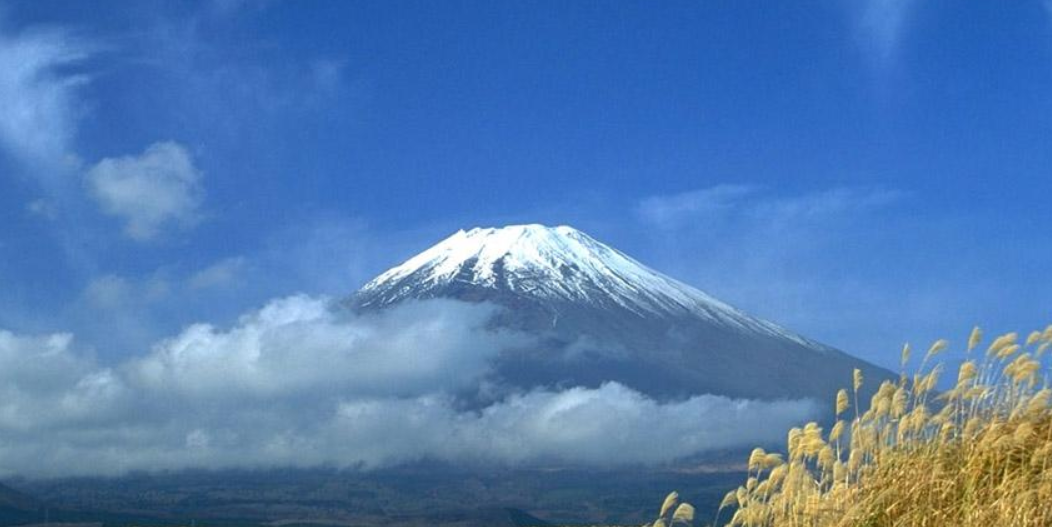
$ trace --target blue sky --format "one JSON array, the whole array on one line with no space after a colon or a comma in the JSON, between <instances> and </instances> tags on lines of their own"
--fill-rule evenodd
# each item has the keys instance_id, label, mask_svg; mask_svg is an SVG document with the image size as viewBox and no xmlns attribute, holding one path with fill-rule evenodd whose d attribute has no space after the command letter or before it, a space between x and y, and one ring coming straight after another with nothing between
<instances>
[{"instance_id":1,"label":"blue sky","mask_svg":"<svg viewBox=\"0 0 1052 527\"><path fill-rule=\"evenodd\" d=\"M195 3L137 1L97 3L36 0L0 3L0 317L0 327L21 335L67 332L104 362L135 356L194 321L225 325L276 297L299 293L338 296L459 228L529 222L573 225L651 265L733 304L874 361L893 366L901 342L964 336L976 322L994 331L1028 330L1051 321L1052 235L1052 4L1038 0L1005 3L898 0L787 2L311 2L231 0Z\"/></svg>"}]
</instances>

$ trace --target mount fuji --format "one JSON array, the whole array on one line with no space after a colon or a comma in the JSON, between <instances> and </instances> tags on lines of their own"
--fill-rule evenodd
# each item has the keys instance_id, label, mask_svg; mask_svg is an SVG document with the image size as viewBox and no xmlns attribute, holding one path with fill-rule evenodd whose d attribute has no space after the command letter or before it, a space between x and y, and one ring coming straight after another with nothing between
<instances>
[{"instance_id":1,"label":"mount fuji","mask_svg":"<svg viewBox=\"0 0 1052 527\"><path fill-rule=\"evenodd\" d=\"M478 228L459 232L371 280L344 303L357 313L376 312L401 303L439 298L496 305L491 327L518 331L533 337L531 345L501 352L492 365L492 384L514 388L596 386L612 380L663 401L705 393L755 399L812 398L829 399L850 380L853 368L861 369L868 379L894 378L892 373L765 320L751 316L695 288L664 275L569 226L516 225L499 228Z\"/></svg>"}]
</instances>

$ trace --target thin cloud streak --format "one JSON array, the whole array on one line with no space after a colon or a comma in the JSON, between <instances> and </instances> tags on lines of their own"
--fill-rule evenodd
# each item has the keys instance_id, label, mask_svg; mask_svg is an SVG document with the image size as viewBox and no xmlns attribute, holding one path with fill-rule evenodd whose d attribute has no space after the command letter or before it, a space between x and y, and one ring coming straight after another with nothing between
<instances>
[{"instance_id":1,"label":"thin cloud streak","mask_svg":"<svg viewBox=\"0 0 1052 527\"><path fill-rule=\"evenodd\" d=\"M659 268L741 308L878 363L880 358L872 355L875 330L872 305L859 311L862 302L874 305L892 304L900 308L908 303L888 289L871 274L874 264L892 256L880 252L888 241L887 225L912 199L908 193L894 189L840 187L790 195L756 186L720 185L671 195L653 196L640 201L636 207L636 220L648 230L653 257ZM853 319L864 316L868 321L860 324ZM840 339L849 334L851 341Z\"/></svg>"},{"instance_id":2,"label":"thin cloud streak","mask_svg":"<svg viewBox=\"0 0 1052 527\"><path fill-rule=\"evenodd\" d=\"M914 6L916 0L865 0L858 3L856 17L856 29L860 39L860 43L871 59L878 67L885 68L892 64L899 50L910 13Z\"/></svg>"}]
</instances>

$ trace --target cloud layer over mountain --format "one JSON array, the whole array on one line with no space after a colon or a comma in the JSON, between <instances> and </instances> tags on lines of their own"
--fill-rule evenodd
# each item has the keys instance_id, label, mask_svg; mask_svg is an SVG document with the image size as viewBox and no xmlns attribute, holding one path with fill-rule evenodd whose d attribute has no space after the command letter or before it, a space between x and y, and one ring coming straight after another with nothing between
<instances>
[{"instance_id":1,"label":"cloud layer over mountain","mask_svg":"<svg viewBox=\"0 0 1052 527\"><path fill-rule=\"evenodd\" d=\"M29 336L0 331L0 474L39 476L117 474L132 470L239 467L256 468L320 465L371 468L424 459L505 464L560 462L599 465L665 462L710 449L777 440L784 429L813 415L816 405L806 401L757 402L704 395L662 404L620 384L511 392L482 408L467 408L456 395L485 386L490 358L530 344L525 336L485 328L494 306L439 300L405 304L375 315L352 315L332 307L331 300L300 295L274 300L225 329L198 323L157 344L145 355L111 366L101 365L68 334Z\"/></svg>"}]
</instances>

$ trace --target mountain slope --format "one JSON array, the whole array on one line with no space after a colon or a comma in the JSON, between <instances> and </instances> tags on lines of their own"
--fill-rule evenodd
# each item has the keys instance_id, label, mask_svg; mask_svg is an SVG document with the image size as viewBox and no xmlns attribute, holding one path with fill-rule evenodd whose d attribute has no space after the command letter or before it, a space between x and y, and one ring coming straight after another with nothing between
<instances>
[{"instance_id":1,"label":"mountain slope","mask_svg":"<svg viewBox=\"0 0 1052 527\"><path fill-rule=\"evenodd\" d=\"M659 398L675 398L702 393L755 398L830 397L857 366L872 378L889 377L890 373L767 321L749 315L694 288L666 276L570 227L519 226L461 231L370 281L348 300L356 311L373 311L406 301L439 298L492 303L505 308L492 323L537 335L537 345L503 354L494 366L495 380L514 387L596 385L612 379Z\"/></svg>"},{"instance_id":2,"label":"mountain slope","mask_svg":"<svg viewBox=\"0 0 1052 527\"><path fill-rule=\"evenodd\" d=\"M40 518L40 513L43 506L39 501L30 496L2 484L0 484L0 525L16 525L29 523Z\"/></svg>"}]
</instances>

